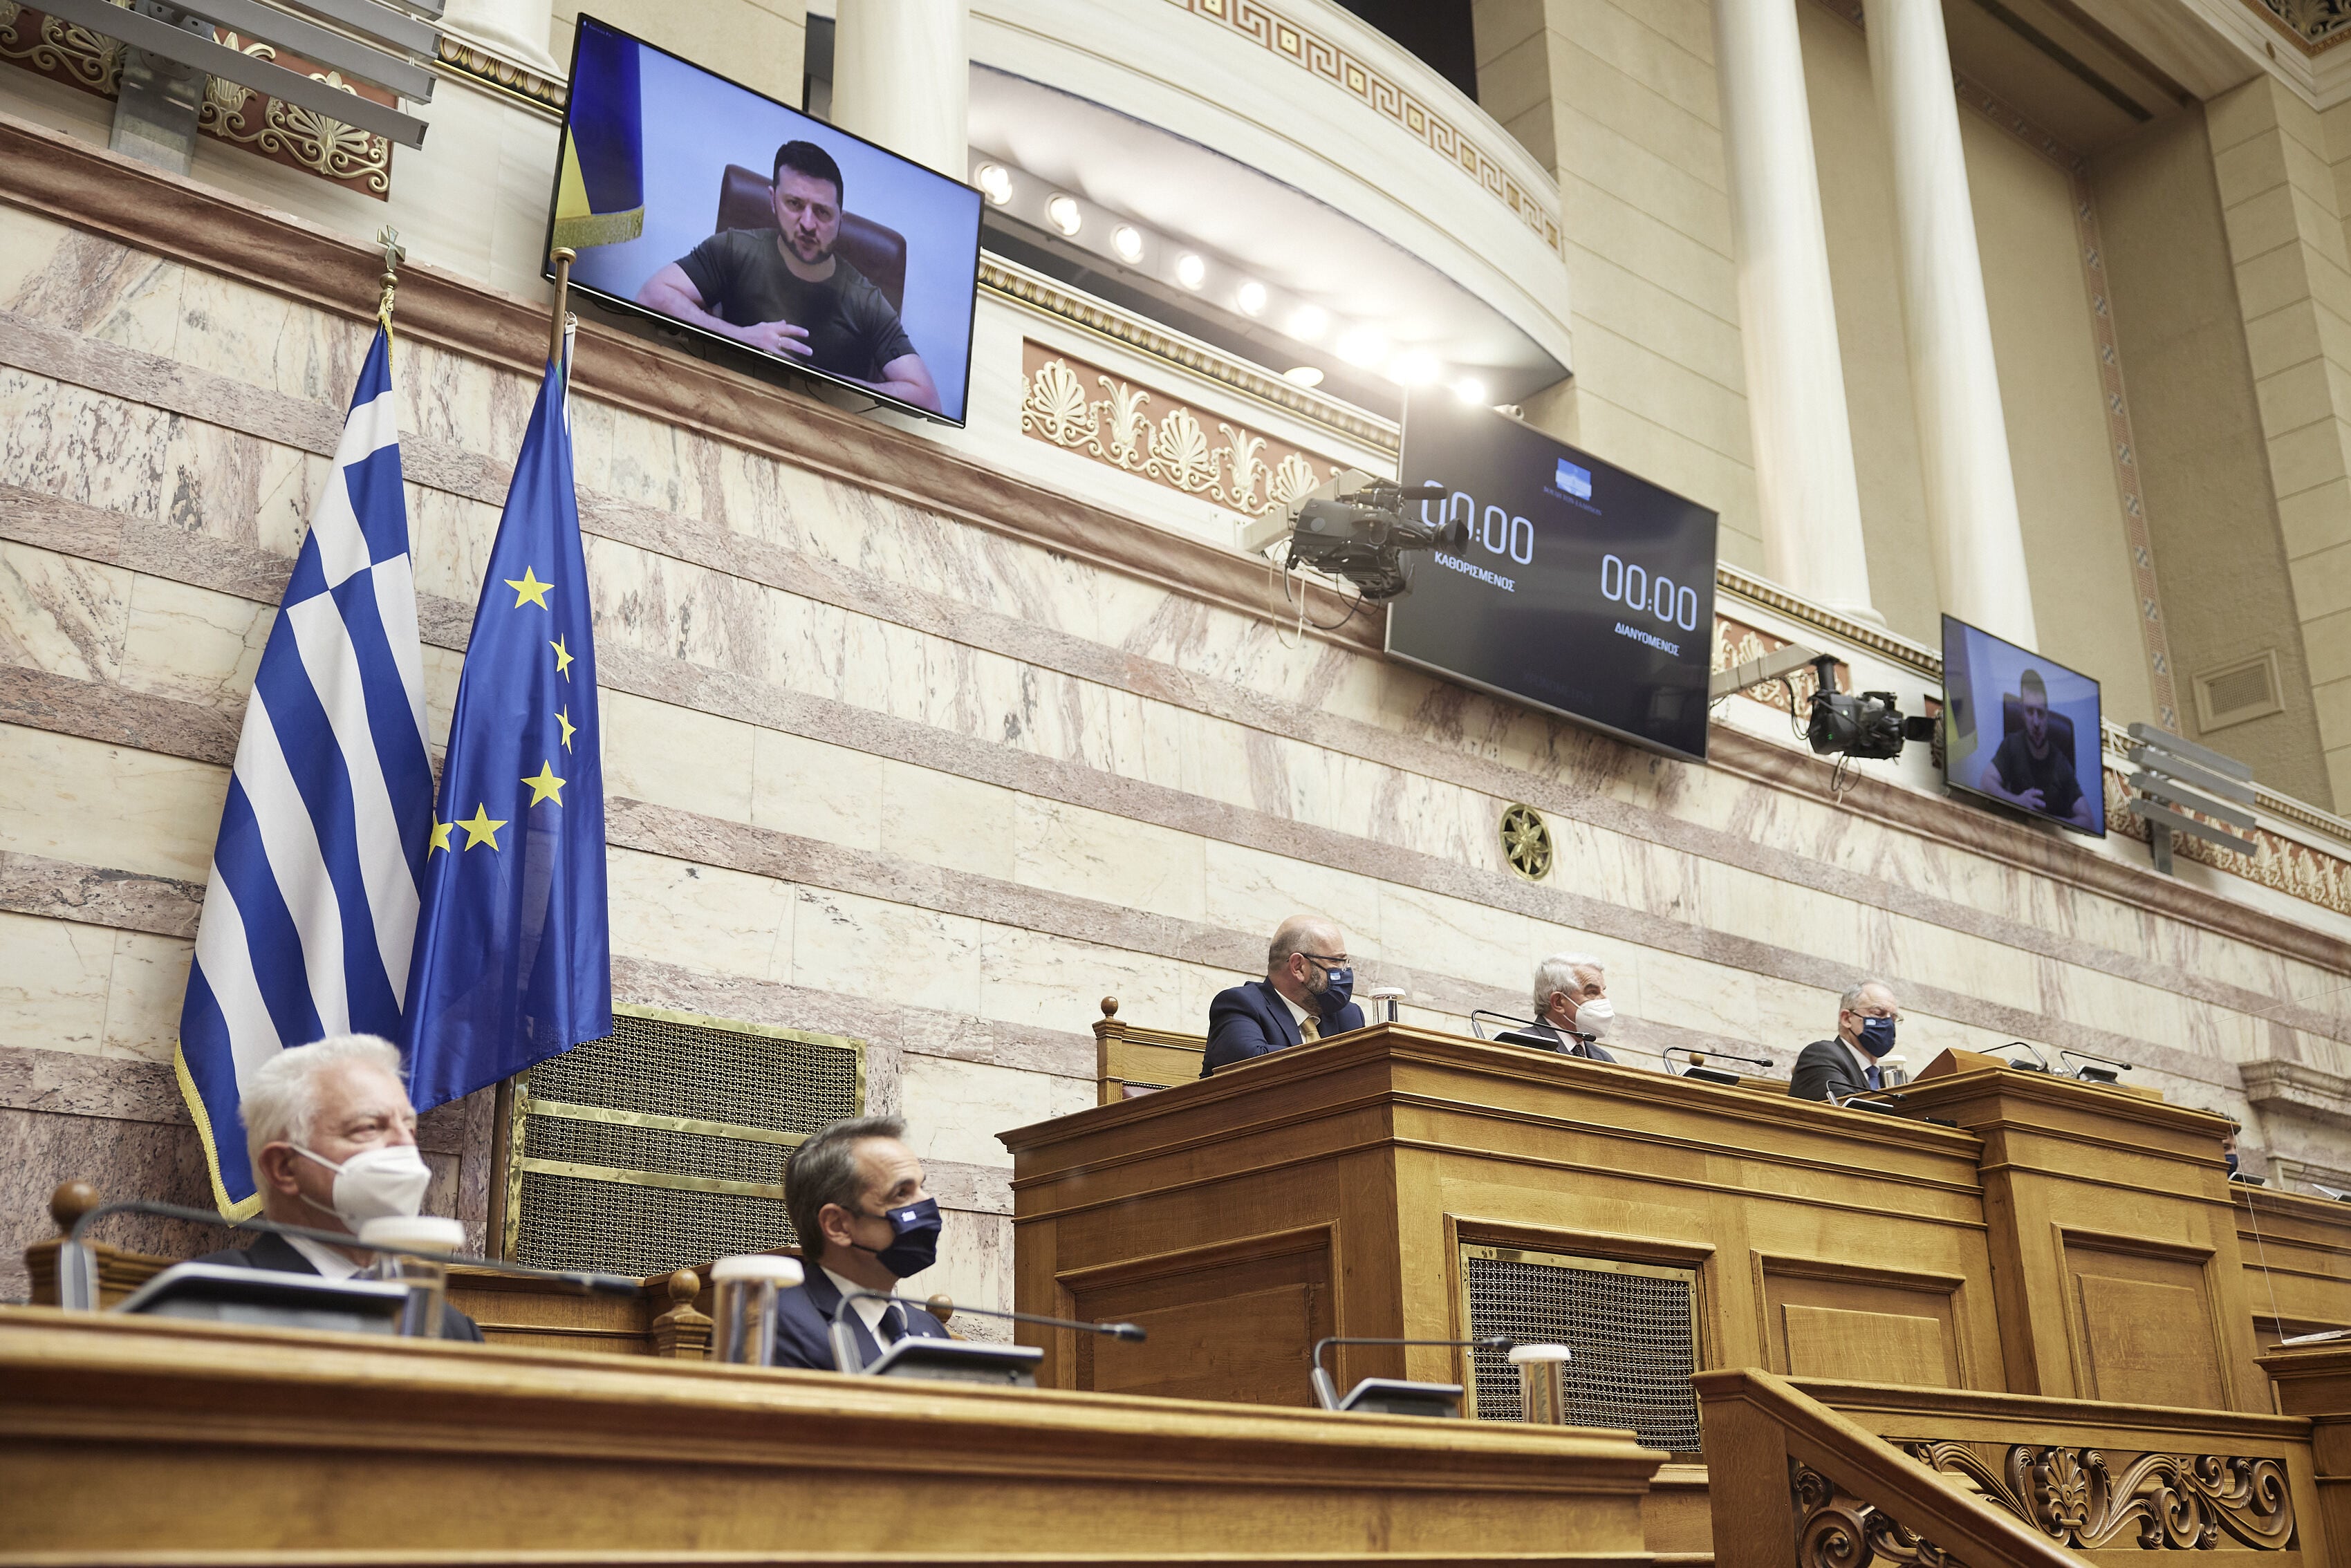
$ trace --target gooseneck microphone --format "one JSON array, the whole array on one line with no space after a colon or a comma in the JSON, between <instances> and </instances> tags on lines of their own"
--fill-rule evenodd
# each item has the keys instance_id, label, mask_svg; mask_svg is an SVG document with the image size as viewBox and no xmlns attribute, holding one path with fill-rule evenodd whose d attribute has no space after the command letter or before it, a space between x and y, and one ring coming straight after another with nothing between
<instances>
[{"instance_id":1,"label":"gooseneck microphone","mask_svg":"<svg viewBox=\"0 0 2351 1568\"><path fill-rule=\"evenodd\" d=\"M227 1221L214 1211L143 1199L126 1199L98 1206L80 1216L57 1248L57 1263L59 1304L64 1310L97 1312L99 1292L96 1256L83 1238L89 1227L98 1219L118 1214L132 1213L217 1226L232 1230L301 1239L336 1247L355 1247L357 1239L346 1231L331 1231L257 1218ZM563 1285L581 1293L634 1295L641 1289L637 1279L609 1273L543 1270L501 1260L412 1247L382 1244L369 1246L367 1251L416 1257Z\"/></svg>"},{"instance_id":2,"label":"gooseneck microphone","mask_svg":"<svg viewBox=\"0 0 2351 1568\"><path fill-rule=\"evenodd\" d=\"M1313 1347L1310 1377L1319 1406L1325 1410L1339 1410L1343 1408L1332 1376L1323 1364L1325 1349L1334 1345L1410 1346L1439 1346L1510 1350L1516 1343L1507 1335L1489 1335L1465 1339L1429 1339L1343 1336L1327 1336L1317 1341ZM1443 1385L1458 1397L1460 1391L1457 1385Z\"/></svg>"},{"instance_id":3,"label":"gooseneck microphone","mask_svg":"<svg viewBox=\"0 0 2351 1568\"><path fill-rule=\"evenodd\" d=\"M1479 1009L1472 1010L1469 1017L1474 1035L1482 1041L1493 1038L1486 1034L1480 1023L1481 1019L1499 1020L1520 1029L1531 1030L1536 1026L1534 1020L1524 1019L1491 1009Z\"/></svg>"},{"instance_id":4,"label":"gooseneck microphone","mask_svg":"<svg viewBox=\"0 0 2351 1568\"><path fill-rule=\"evenodd\" d=\"M966 1313L1033 1324L1097 1333L1115 1340L1141 1343L1147 1339L1146 1330L1132 1322L1094 1322L956 1304L946 1295L935 1295L921 1302L907 1297L860 1288L843 1292L843 1300L870 1299L932 1311L937 1316L937 1308L944 1304L948 1313Z\"/></svg>"},{"instance_id":5,"label":"gooseneck microphone","mask_svg":"<svg viewBox=\"0 0 2351 1568\"><path fill-rule=\"evenodd\" d=\"M1734 1087L1741 1082L1737 1074L1703 1065L1708 1058L1718 1058L1768 1069L1773 1065L1772 1059L1766 1057L1750 1057L1717 1050L1669 1046L1661 1054L1670 1072L1672 1060L1677 1051L1690 1059L1688 1065L1677 1075L1690 1081Z\"/></svg>"}]
</instances>

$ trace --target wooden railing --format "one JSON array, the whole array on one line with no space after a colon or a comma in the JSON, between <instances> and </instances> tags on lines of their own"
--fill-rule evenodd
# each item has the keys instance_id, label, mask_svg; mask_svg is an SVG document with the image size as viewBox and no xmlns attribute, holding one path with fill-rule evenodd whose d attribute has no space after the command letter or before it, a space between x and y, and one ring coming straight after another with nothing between
<instances>
[{"instance_id":1,"label":"wooden railing","mask_svg":"<svg viewBox=\"0 0 2351 1568\"><path fill-rule=\"evenodd\" d=\"M1970 1568L2078 1568L2085 1552L2216 1549L2257 1553L2278 1564L2326 1563L2305 1420L1925 1388L1789 1381L1758 1370L1725 1370L1696 1376L1705 1426L1717 1563L1723 1568L1779 1568L1792 1559L1802 1568L1867 1568L1870 1563L1965 1563Z\"/></svg>"}]
</instances>

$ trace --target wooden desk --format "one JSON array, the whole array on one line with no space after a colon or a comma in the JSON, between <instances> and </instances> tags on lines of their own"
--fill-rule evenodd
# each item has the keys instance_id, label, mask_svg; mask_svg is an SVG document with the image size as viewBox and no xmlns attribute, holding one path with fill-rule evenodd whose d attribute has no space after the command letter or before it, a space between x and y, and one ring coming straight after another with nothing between
<instances>
[{"instance_id":1,"label":"wooden desk","mask_svg":"<svg viewBox=\"0 0 2351 1568\"><path fill-rule=\"evenodd\" d=\"M1991 1389L2006 1387L1977 1162L1982 1145L1972 1134L1394 1025L1379 1025L1317 1045L1263 1057L1199 1081L1002 1134L1014 1155L1017 1303L1027 1312L1143 1322L1153 1341L1134 1348L1048 1333L1042 1380L1064 1387L1305 1405L1308 1349L1322 1334L1451 1338L1468 1332L1461 1283L1469 1248L1684 1272L1696 1290L1696 1364ZM1462 1352L1348 1348L1337 1355L1341 1387L1368 1375L1468 1381Z\"/></svg>"},{"instance_id":2,"label":"wooden desk","mask_svg":"<svg viewBox=\"0 0 2351 1568\"><path fill-rule=\"evenodd\" d=\"M1326 1553L1342 1563L1421 1552L1464 1563L1520 1553L1594 1565L1643 1563L1641 1502L1659 1459L1620 1433L1285 1411L1065 1393L894 1382L570 1353L242 1329L0 1307L0 1499L7 1500L9 1551L99 1557L139 1551L312 1553L350 1550L427 1554L755 1552L822 1563L910 1552L940 1563L1004 1553L1115 1563L1219 1552L1218 1563L1270 1563Z\"/></svg>"}]
</instances>

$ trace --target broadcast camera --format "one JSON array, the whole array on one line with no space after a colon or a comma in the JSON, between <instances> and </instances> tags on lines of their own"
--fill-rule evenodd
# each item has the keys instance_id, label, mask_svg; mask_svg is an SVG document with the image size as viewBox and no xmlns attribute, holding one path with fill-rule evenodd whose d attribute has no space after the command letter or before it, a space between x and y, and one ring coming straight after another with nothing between
<instances>
[{"instance_id":1,"label":"broadcast camera","mask_svg":"<svg viewBox=\"0 0 2351 1568\"><path fill-rule=\"evenodd\" d=\"M1431 526L1407 515L1406 507L1447 496L1447 486L1433 483L1410 488L1357 469L1346 469L1301 499L1288 516L1275 515L1250 526L1243 533L1244 549L1259 552L1287 534L1290 544L1284 570L1304 566L1353 582L1364 601L1380 601L1396 598L1410 589L1402 566L1402 551L1466 546L1468 526L1465 518Z\"/></svg>"},{"instance_id":2,"label":"broadcast camera","mask_svg":"<svg viewBox=\"0 0 2351 1568\"><path fill-rule=\"evenodd\" d=\"M1938 720L1925 716L1906 716L1898 711L1896 695L1888 692L1839 693L1835 686L1835 657L1824 653L1811 661L1818 675L1818 686L1812 699L1806 736L1816 756L1836 754L1861 759L1883 760L1898 758L1907 740L1931 740L1936 734Z\"/></svg>"}]
</instances>

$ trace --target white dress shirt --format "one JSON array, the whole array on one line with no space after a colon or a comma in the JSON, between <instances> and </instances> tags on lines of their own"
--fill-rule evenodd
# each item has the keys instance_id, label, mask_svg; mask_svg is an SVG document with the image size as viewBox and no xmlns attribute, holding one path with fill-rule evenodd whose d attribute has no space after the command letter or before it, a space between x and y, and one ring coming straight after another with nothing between
<instances>
[{"instance_id":1,"label":"white dress shirt","mask_svg":"<svg viewBox=\"0 0 2351 1568\"><path fill-rule=\"evenodd\" d=\"M1305 1008L1275 988L1275 994L1286 1004L1293 1018L1293 1022L1300 1026L1301 1034L1303 1039L1303 1026L1311 1015ZM1314 1016L1319 1032L1321 1020L1318 1014Z\"/></svg>"},{"instance_id":2,"label":"white dress shirt","mask_svg":"<svg viewBox=\"0 0 2351 1568\"><path fill-rule=\"evenodd\" d=\"M828 1267L819 1266L840 1291L844 1301L858 1315L877 1346L886 1347L890 1342L882 1333L879 1327L891 1303L867 1296L854 1296L852 1292L867 1289L840 1275Z\"/></svg>"},{"instance_id":3,"label":"white dress shirt","mask_svg":"<svg viewBox=\"0 0 2351 1568\"><path fill-rule=\"evenodd\" d=\"M320 1276L330 1281L341 1281L352 1278L361 1272L364 1267L336 1249L304 1237L286 1237L287 1240L310 1263Z\"/></svg>"}]
</instances>

